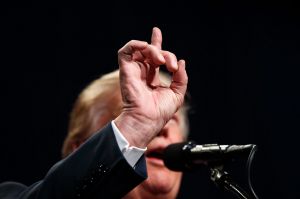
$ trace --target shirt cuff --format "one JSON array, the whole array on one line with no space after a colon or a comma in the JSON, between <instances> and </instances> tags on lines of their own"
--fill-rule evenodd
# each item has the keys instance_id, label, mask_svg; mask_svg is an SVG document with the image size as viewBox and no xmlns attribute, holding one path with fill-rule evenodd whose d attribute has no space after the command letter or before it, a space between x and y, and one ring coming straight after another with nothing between
<instances>
[{"instance_id":1,"label":"shirt cuff","mask_svg":"<svg viewBox=\"0 0 300 199\"><path fill-rule=\"evenodd\" d=\"M131 166L131 167L135 168L134 167L137 162L147 149L147 147L144 149L133 146L129 146L129 142L127 140L120 131L115 124L113 120L111 122L112 128L116 138L116 140L120 149L120 150L127 161Z\"/></svg>"}]
</instances>

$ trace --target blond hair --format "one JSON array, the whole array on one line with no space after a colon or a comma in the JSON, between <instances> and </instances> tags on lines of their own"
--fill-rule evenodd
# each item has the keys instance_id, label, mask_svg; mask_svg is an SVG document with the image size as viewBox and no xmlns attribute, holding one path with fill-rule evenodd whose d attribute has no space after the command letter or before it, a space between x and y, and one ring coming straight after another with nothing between
<instances>
[{"instance_id":1,"label":"blond hair","mask_svg":"<svg viewBox=\"0 0 300 199\"><path fill-rule=\"evenodd\" d=\"M62 150L62 156L65 157L73 151L73 146L74 144L78 146L91 136L95 132L99 129L103 127L109 120L113 120L121 113L122 105L121 93L120 89L119 80L119 70L116 70L101 77L91 82L79 95L75 103L70 115L69 125L68 129L68 133L65 139ZM179 122L181 130L185 138L187 137L188 133L187 105L185 105L179 109L180 114L179 115L180 122ZM170 79L167 74L160 72L160 78L163 84L170 84Z\"/></svg>"}]
</instances>

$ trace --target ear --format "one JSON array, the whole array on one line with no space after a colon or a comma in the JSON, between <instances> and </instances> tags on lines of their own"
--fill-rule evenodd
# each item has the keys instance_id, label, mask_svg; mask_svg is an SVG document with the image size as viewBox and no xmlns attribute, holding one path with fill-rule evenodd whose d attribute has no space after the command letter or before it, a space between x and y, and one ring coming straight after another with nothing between
<instances>
[{"instance_id":1,"label":"ear","mask_svg":"<svg viewBox=\"0 0 300 199\"><path fill-rule=\"evenodd\" d=\"M83 142L75 141L77 142L73 142L71 145L72 152L76 151L81 144Z\"/></svg>"}]
</instances>

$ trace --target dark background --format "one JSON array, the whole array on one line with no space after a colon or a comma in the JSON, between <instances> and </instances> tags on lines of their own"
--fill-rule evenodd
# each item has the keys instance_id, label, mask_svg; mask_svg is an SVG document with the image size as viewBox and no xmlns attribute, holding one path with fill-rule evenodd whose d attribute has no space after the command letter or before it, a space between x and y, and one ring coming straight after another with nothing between
<instances>
[{"instance_id":1,"label":"dark background","mask_svg":"<svg viewBox=\"0 0 300 199\"><path fill-rule=\"evenodd\" d=\"M199 143L240 144L254 143L258 145L258 151L254 158L252 169L252 180L254 188L260 198L299 198L299 160L298 139L300 115L299 70L300 63L299 40L300 30L298 9L294 4L284 3L240 3L240 1L220 2L213 1L189 2L169 2L141 1L134 3L112 1L99 3L42 3L34 3L24 6L20 4L1 6L0 42L1 50L0 59L1 77L0 85L1 95L0 156L0 181L12 180L21 182L28 185L43 178L49 168L60 159L60 149L66 133L69 113L78 94L90 81L102 74L117 69L117 52L128 40L135 39L149 41L153 25L160 27L164 36L163 48L174 52L178 58L186 59L189 78L189 91L192 97L191 104L193 108L190 114L191 138ZM185 175L179 198L234 198L231 194L222 192L209 180L209 172L204 169ZM234 177L242 186L246 187L245 161L239 161L227 166Z\"/></svg>"}]
</instances>

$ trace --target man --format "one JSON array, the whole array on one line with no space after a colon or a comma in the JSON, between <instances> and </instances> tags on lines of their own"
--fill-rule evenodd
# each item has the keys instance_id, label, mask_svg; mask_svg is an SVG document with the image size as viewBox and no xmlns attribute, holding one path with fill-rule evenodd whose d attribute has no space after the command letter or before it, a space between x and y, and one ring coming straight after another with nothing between
<instances>
[{"instance_id":1,"label":"man","mask_svg":"<svg viewBox=\"0 0 300 199\"><path fill-rule=\"evenodd\" d=\"M75 150L89 137L99 130L107 123L115 118L120 114L122 107L122 100L119 81L119 71L116 71L109 73L94 81L84 89L78 98L71 113L69 131L62 150L63 157L65 157ZM181 180L182 173L171 171L165 167L161 158L162 152L165 147L172 143L185 141L188 131L187 115L186 111L187 107L186 105L179 109L168 123L164 127L156 137L147 145L146 158L148 175L148 179L125 196L124 198L132 198L137 199L141 198L145 199L149 198L154 199L160 199L158 198L169 199L176 198ZM170 85L170 78L165 74L161 72L160 77L161 83L165 86Z\"/></svg>"},{"instance_id":2,"label":"man","mask_svg":"<svg viewBox=\"0 0 300 199\"><path fill-rule=\"evenodd\" d=\"M0 198L44 198L48 199L77 198L120 198L124 196L133 189L133 195L135 191L134 187L146 179L145 160L143 153L150 142L155 139L164 132L163 127L167 124L174 115L183 103L188 80L185 68L185 62L182 60L178 61L175 55L167 51L161 50L161 44L162 38L160 30L154 27L152 35L151 45L146 42L133 40L129 42L118 51L118 58L120 73L120 87L122 98L122 110L118 116L89 138L72 153L52 167L47 174L44 179L28 187L22 184L9 182L0 184ZM172 72L172 83L168 86L161 85L159 77L159 65L165 65L168 71ZM162 166L161 160L155 160L157 166ZM154 186L150 185L148 189L161 190ZM79 144L74 145L74 150Z\"/></svg>"}]
</instances>

